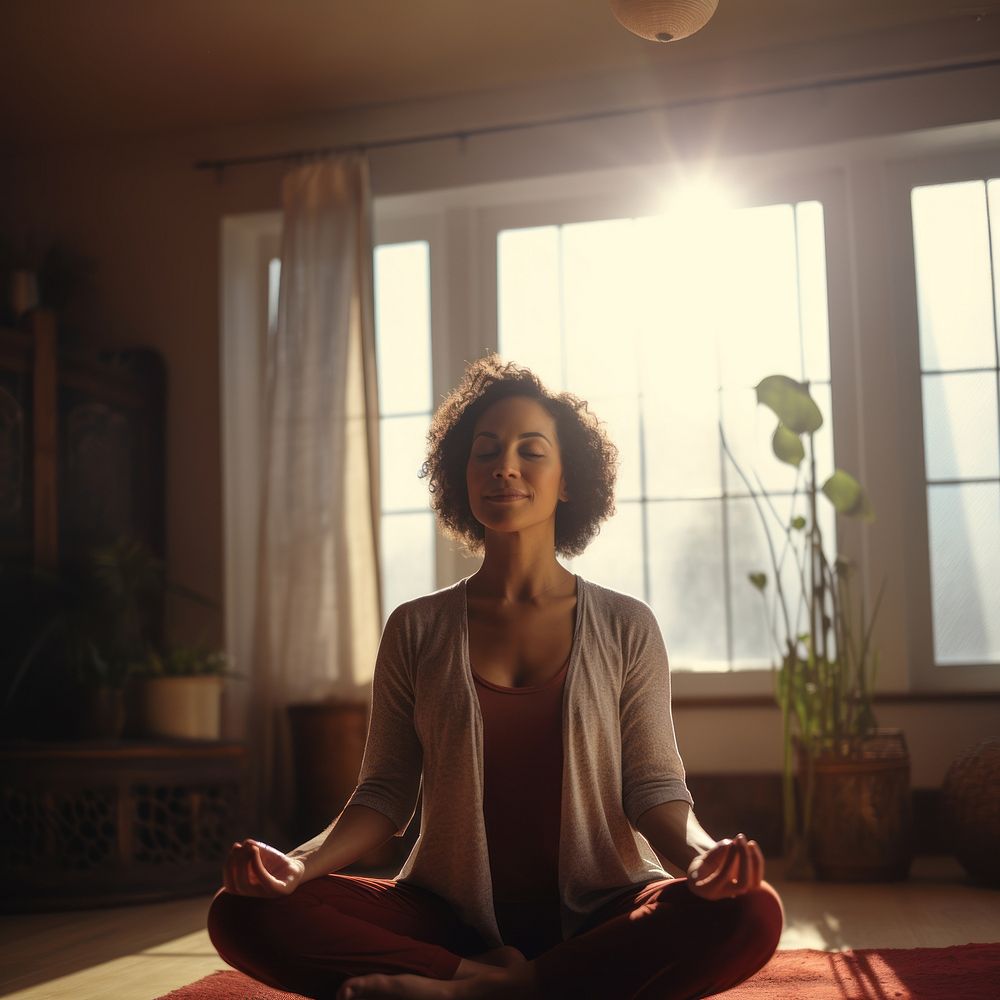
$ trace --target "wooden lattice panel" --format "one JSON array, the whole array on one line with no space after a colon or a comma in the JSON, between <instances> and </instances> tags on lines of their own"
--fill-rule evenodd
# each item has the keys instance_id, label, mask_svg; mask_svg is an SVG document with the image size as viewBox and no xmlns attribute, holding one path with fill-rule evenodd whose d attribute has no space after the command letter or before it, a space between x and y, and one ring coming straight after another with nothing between
<instances>
[{"instance_id":1,"label":"wooden lattice panel","mask_svg":"<svg viewBox=\"0 0 1000 1000\"><path fill-rule=\"evenodd\" d=\"M222 862L229 845L244 833L244 750L239 744L177 742L154 743L31 745L8 746L0 750L0 873L5 887L4 908L20 910L189 894L214 889L219 881Z\"/></svg>"}]
</instances>

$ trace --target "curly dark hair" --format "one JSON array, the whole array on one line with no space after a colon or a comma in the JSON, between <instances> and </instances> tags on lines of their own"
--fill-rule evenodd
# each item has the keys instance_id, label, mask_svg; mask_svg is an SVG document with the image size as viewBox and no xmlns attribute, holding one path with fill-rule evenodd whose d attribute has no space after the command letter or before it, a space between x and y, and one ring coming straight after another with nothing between
<instances>
[{"instance_id":1,"label":"curly dark hair","mask_svg":"<svg viewBox=\"0 0 1000 1000\"><path fill-rule=\"evenodd\" d=\"M428 457L421 467L420 477L429 478L430 502L446 535L464 544L467 550L476 555L484 550L485 528L473 515L467 493L466 472L476 421L487 408L500 400L516 396L536 400L554 418L569 502L559 501L556 512L555 551L563 556L579 556L600 530L600 523L615 513L614 491L619 459L618 449L607 436L603 425L589 409L587 402L570 393L551 393L534 373L513 363L505 363L493 352L469 364L458 386L441 402L432 419L428 435Z\"/></svg>"}]
</instances>

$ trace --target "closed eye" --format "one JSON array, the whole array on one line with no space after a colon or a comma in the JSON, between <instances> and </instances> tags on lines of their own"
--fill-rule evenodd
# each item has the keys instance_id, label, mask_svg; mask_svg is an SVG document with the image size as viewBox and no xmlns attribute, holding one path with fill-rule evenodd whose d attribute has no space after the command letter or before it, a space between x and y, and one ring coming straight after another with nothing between
<instances>
[{"instance_id":1,"label":"closed eye","mask_svg":"<svg viewBox=\"0 0 1000 1000\"><path fill-rule=\"evenodd\" d=\"M490 453L483 453L473 456L478 459L486 459L495 458L500 452L492 452ZM521 452L521 455L525 457L538 458L546 457L544 453L530 452Z\"/></svg>"}]
</instances>

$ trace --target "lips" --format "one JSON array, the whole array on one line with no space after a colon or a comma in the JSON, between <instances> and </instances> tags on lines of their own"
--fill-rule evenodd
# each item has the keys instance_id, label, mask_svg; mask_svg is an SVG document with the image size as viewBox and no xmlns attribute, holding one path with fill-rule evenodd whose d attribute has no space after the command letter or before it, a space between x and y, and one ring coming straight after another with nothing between
<instances>
[{"instance_id":1,"label":"lips","mask_svg":"<svg viewBox=\"0 0 1000 1000\"><path fill-rule=\"evenodd\" d=\"M504 500L526 498L526 494L515 492L505 492L496 494L488 495L486 499L499 499Z\"/></svg>"}]
</instances>

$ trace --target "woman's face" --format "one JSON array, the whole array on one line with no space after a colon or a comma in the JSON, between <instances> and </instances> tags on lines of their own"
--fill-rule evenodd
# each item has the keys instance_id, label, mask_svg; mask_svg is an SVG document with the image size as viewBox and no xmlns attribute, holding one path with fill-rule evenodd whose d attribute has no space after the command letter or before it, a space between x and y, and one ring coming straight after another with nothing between
<instances>
[{"instance_id":1,"label":"woman's face","mask_svg":"<svg viewBox=\"0 0 1000 1000\"><path fill-rule=\"evenodd\" d=\"M470 507L477 520L487 528L499 532L520 531L554 519L559 500L568 501L554 419L536 399L514 396L495 402L479 418L475 424L466 477Z\"/></svg>"}]
</instances>

